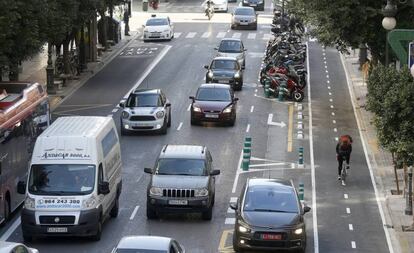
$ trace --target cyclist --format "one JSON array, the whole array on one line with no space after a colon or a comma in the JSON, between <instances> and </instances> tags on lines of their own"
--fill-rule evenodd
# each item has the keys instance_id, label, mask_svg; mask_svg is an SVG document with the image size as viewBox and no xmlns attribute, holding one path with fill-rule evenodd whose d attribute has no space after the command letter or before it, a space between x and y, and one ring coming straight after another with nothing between
<instances>
[{"instance_id":1,"label":"cyclist","mask_svg":"<svg viewBox=\"0 0 414 253\"><path fill-rule=\"evenodd\" d=\"M346 169L349 169L349 165L350 157L352 150L352 143L353 141L351 136L349 135L341 135L336 146L336 150L338 165L338 180L341 180L341 172L344 159L346 160L347 165Z\"/></svg>"},{"instance_id":2,"label":"cyclist","mask_svg":"<svg viewBox=\"0 0 414 253\"><path fill-rule=\"evenodd\" d=\"M206 6L205 13L205 15L208 16L208 12L213 9L212 5L214 5L214 2L211 0L206 0L201 4Z\"/></svg>"}]
</instances>

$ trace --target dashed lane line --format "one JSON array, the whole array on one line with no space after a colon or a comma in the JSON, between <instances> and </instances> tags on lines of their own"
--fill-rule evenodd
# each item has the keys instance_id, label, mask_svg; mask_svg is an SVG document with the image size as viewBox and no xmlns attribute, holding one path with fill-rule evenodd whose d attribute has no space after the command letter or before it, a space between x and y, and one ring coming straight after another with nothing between
<instances>
[{"instance_id":1,"label":"dashed lane line","mask_svg":"<svg viewBox=\"0 0 414 253\"><path fill-rule=\"evenodd\" d=\"M187 109L187 111L190 111L191 107L191 105L190 103Z\"/></svg>"},{"instance_id":2,"label":"dashed lane line","mask_svg":"<svg viewBox=\"0 0 414 253\"><path fill-rule=\"evenodd\" d=\"M289 111L288 128L288 135L287 150L288 152L292 152L293 148L293 108L294 110L293 105L289 105Z\"/></svg>"},{"instance_id":3,"label":"dashed lane line","mask_svg":"<svg viewBox=\"0 0 414 253\"><path fill-rule=\"evenodd\" d=\"M349 197L349 195L348 194L344 194L344 199L348 199Z\"/></svg>"},{"instance_id":4,"label":"dashed lane line","mask_svg":"<svg viewBox=\"0 0 414 253\"><path fill-rule=\"evenodd\" d=\"M254 106L251 106L250 113L253 113L254 109Z\"/></svg>"},{"instance_id":5,"label":"dashed lane line","mask_svg":"<svg viewBox=\"0 0 414 253\"><path fill-rule=\"evenodd\" d=\"M349 214L351 213L350 207L349 209L347 206L346 211L346 213Z\"/></svg>"},{"instance_id":6,"label":"dashed lane line","mask_svg":"<svg viewBox=\"0 0 414 253\"><path fill-rule=\"evenodd\" d=\"M356 242L355 241L351 241L351 246L354 250L356 247Z\"/></svg>"},{"instance_id":7,"label":"dashed lane line","mask_svg":"<svg viewBox=\"0 0 414 253\"><path fill-rule=\"evenodd\" d=\"M246 129L246 133L249 133L250 129L250 124L248 124Z\"/></svg>"},{"instance_id":8,"label":"dashed lane line","mask_svg":"<svg viewBox=\"0 0 414 253\"><path fill-rule=\"evenodd\" d=\"M139 208L138 204L137 207L136 205L129 219L132 220L133 220Z\"/></svg>"},{"instance_id":9,"label":"dashed lane line","mask_svg":"<svg viewBox=\"0 0 414 253\"><path fill-rule=\"evenodd\" d=\"M351 231L355 230L354 229L352 224L349 224L349 230Z\"/></svg>"},{"instance_id":10,"label":"dashed lane line","mask_svg":"<svg viewBox=\"0 0 414 253\"><path fill-rule=\"evenodd\" d=\"M177 126L177 131L180 131L181 127L182 129L183 123L184 122L180 122L178 128Z\"/></svg>"}]
</instances>

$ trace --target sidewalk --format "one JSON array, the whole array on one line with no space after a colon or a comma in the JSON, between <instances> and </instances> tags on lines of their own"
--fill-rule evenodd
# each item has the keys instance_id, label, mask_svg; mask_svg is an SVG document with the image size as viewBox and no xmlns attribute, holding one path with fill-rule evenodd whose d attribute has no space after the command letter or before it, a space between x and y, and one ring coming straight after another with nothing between
<instances>
[{"instance_id":1,"label":"sidewalk","mask_svg":"<svg viewBox=\"0 0 414 253\"><path fill-rule=\"evenodd\" d=\"M391 190L396 190L396 186L391 154L379 147L376 133L375 126L371 124L373 118L373 114L365 110L367 87L366 83L360 70L358 70L358 52L355 54L341 56L349 79L348 80L356 114L359 122L363 139L372 168L373 176L375 178L376 186L381 204L384 212L385 224L389 233L393 248L395 253L406 253L413 252L414 246L414 232L403 232L402 226L410 226L413 222L413 217L404 214L406 203L405 198L401 195L392 195ZM403 184L403 177L402 172L399 174L400 186L400 190L402 190Z\"/></svg>"}]
</instances>

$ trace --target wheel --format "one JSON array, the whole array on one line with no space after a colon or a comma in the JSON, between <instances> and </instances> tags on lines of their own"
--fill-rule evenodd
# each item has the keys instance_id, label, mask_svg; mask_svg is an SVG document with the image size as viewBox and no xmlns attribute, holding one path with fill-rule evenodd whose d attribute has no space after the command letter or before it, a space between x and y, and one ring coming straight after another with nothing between
<instances>
[{"instance_id":1,"label":"wheel","mask_svg":"<svg viewBox=\"0 0 414 253\"><path fill-rule=\"evenodd\" d=\"M171 110L169 110L169 117L167 125L167 127L171 127Z\"/></svg>"},{"instance_id":2,"label":"wheel","mask_svg":"<svg viewBox=\"0 0 414 253\"><path fill-rule=\"evenodd\" d=\"M215 202L215 194L213 194L211 204L211 206L214 206Z\"/></svg>"},{"instance_id":3,"label":"wheel","mask_svg":"<svg viewBox=\"0 0 414 253\"><path fill-rule=\"evenodd\" d=\"M160 132L162 135L166 135L167 133L168 123L164 120L162 128L161 127Z\"/></svg>"},{"instance_id":4,"label":"wheel","mask_svg":"<svg viewBox=\"0 0 414 253\"><path fill-rule=\"evenodd\" d=\"M100 218L98 223L97 225L96 234L92 236L92 240L96 241L100 241L102 233L102 219Z\"/></svg>"},{"instance_id":5,"label":"wheel","mask_svg":"<svg viewBox=\"0 0 414 253\"><path fill-rule=\"evenodd\" d=\"M190 121L192 126L193 125L197 125L196 119L195 121L192 116Z\"/></svg>"},{"instance_id":6,"label":"wheel","mask_svg":"<svg viewBox=\"0 0 414 253\"><path fill-rule=\"evenodd\" d=\"M304 92L302 91L294 91L293 94L293 100L296 102L301 102L304 98Z\"/></svg>"},{"instance_id":7,"label":"wheel","mask_svg":"<svg viewBox=\"0 0 414 253\"><path fill-rule=\"evenodd\" d=\"M235 252L239 252L239 253L243 252L241 248L239 246L236 239L236 235L234 233L233 236L233 249Z\"/></svg>"},{"instance_id":8,"label":"wheel","mask_svg":"<svg viewBox=\"0 0 414 253\"><path fill-rule=\"evenodd\" d=\"M235 118L231 120L228 124L228 125L232 127L233 126L235 125L236 117L233 117Z\"/></svg>"},{"instance_id":9,"label":"wheel","mask_svg":"<svg viewBox=\"0 0 414 253\"><path fill-rule=\"evenodd\" d=\"M208 210L202 213L202 216L203 220L211 220L212 218L213 207L211 206Z\"/></svg>"},{"instance_id":10,"label":"wheel","mask_svg":"<svg viewBox=\"0 0 414 253\"><path fill-rule=\"evenodd\" d=\"M116 218L118 216L119 212L119 197L117 196L115 200L114 206L112 208L110 212L110 216L113 218Z\"/></svg>"},{"instance_id":11,"label":"wheel","mask_svg":"<svg viewBox=\"0 0 414 253\"><path fill-rule=\"evenodd\" d=\"M243 87L243 80L241 80L238 85L237 88L238 91L241 91Z\"/></svg>"},{"instance_id":12,"label":"wheel","mask_svg":"<svg viewBox=\"0 0 414 253\"><path fill-rule=\"evenodd\" d=\"M245 68L246 63L245 60L243 60L242 69L246 69Z\"/></svg>"},{"instance_id":13,"label":"wheel","mask_svg":"<svg viewBox=\"0 0 414 253\"><path fill-rule=\"evenodd\" d=\"M157 214L154 208L150 207L147 203L146 213L147 217L147 219L155 219L157 218Z\"/></svg>"}]
</instances>

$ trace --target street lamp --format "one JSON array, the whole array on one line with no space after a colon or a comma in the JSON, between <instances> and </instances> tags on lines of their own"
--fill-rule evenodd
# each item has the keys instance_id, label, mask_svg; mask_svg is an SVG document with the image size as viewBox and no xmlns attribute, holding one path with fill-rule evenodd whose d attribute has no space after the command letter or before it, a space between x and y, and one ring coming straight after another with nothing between
<instances>
[{"instance_id":1,"label":"street lamp","mask_svg":"<svg viewBox=\"0 0 414 253\"><path fill-rule=\"evenodd\" d=\"M382 10L384 17L382 21L382 25L387 31L386 36L385 61L385 65L388 66L389 64L389 54L388 35L389 31L393 30L394 29L396 25L396 21L395 17L397 10L396 3L395 5L394 0L387 0L387 4L386 5Z\"/></svg>"}]
</instances>

